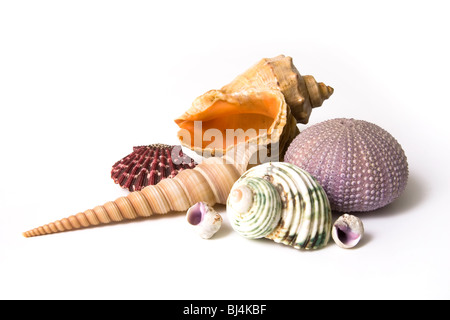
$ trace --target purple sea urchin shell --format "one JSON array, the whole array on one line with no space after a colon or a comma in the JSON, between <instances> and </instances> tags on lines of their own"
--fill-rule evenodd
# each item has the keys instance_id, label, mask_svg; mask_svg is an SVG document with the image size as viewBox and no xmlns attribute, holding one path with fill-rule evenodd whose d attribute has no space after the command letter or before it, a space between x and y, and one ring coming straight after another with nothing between
<instances>
[{"instance_id":1,"label":"purple sea urchin shell","mask_svg":"<svg viewBox=\"0 0 450 320\"><path fill-rule=\"evenodd\" d=\"M328 197L333 210L343 212L358 212L375 210L390 203L400 196L406 186L408 178L408 165L406 156L402 148L392 135L378 126L366 121L351 119L333 119L316 124L306 129L294 139L287 151L284 160L305 170L315 177L324 189Z\"/></svg>"},{"instance_id":2,"label":"purple sea urchin shell","mask_svg":"<svg viewBox=\"0 0 450 320\"><path fill-rule=\"evenodd\" d=\"M149 185L154 185L166 178L173 178L181 171L185 169L192 169L197 165L192 159L183 153L180 146L171 146L163 144L153 144L148 146L139 146L133 148L133 152L114 164L111 173L111 178L123 188L133 191L139 191Z\"/></svg>"}]
</instances>

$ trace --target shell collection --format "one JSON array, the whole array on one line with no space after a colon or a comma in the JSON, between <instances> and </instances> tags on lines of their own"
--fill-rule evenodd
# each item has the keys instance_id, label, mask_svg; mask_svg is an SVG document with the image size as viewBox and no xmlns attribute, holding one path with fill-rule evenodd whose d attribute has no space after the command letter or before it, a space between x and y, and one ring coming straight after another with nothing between
<instances>
[{"instance_id":1,"label":"shell collection","mask_svg":"<svg viewBox=\"0 0 450 320\"><path fill-rule=\"evenodd\" d=\"M312 174L319 182L326 191L333 210L341 212L359 212L376 210L390 203L400 196L406 186L408 178L408 165L406 156L402 148L392 135L378 126L366 121L351 119L333 119L316 124L308 128L295 138L286 153L285 161L296 165Z\"/></svg>"},{"instance_id":2,"label":"shell collection","mask_svg":"<svg viewBox=\"0 0 450 320\"><path fill-rule=\"evenodd\" d=\"M193 169L196 165L195 161L183 153L180 146L171 146L163 144L151 144L153 145L133 147L133 152L114 164L111 173L111 177L115 183L130 191L139 191L149 185L154 185L166 178L173 178L180 172L185 169Z\"/></svg>"},{"instance_id":3,"label":"shell collection","mask_svg":"<svg viewBox=\"0 0 450 320\"><path fill-rule=\"evenodd\" d=\"M215 211L211 206L204 202L198 202L188 209L186 215L186 219L189 224L193 226L196 232L204 239L208 239L212 237L220 228L223 220L220 214Z\"/></svg>"},{"instance_id":4,"label":"shell collection","mask_svg":"<svg viewBox=\"0 0 450 320\"><path fill-rule=\"evenodd\" d=\"M206 158L198 164L182 152L181 147L158 144L133 148L133 152L114 164L111 173L113 181L131 192L127 195L79 213L24 232L26 238L160 214L185 211L187 223L204 239L210 239L221 227L222 217L211 207L217 204L226 204L227 215L233 229L243 237L251 239L266 238L298 249L313 250L325 247L331 238L342 248L351 248L357 245L364 233L364 226L359 218L344 213L332 226L331 210L346 212L374 210L390 203L400 196L406 186L408 175L408 165L404 151L395 139L383 129L369 122L351 119L335 119L316 124L300 132L297 124L307 124L313 108L318 107L333 94L333 88L317 82L312 76L301 76L289 56L280 55L274 58L263 59L219 90L211 90L195 99L189 109L174 121L180 127L177 136L183 146ZM264 157L264 148L268 156Z\"/></svg>"},{"instance_id":5,"label":"shell collection","mask_svg":"<svg viewBox=\"0 0 450 320\"><path fill-rule=\"evenodd\" d=\"M323 189L310 174L294 165L286 163L278 162L276 163L267 163L251 168L234 184L227 202L227 214L233 229L246 238L253 239L265 237L279 243L291 246L297 249L318 249L324 247L329 241L331 234L331 209L326 195Z\"/></svg>"}]
</instances>

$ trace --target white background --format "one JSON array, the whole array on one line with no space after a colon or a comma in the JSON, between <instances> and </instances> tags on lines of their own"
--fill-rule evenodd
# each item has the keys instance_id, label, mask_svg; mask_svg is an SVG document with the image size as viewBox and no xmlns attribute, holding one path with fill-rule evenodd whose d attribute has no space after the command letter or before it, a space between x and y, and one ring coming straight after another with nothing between
<instances>
[{"instance_id":1,"label":"white background","mask_svg":"<svg viewBox=\"0 0 450 320\"><path fill-rule=\"evenodd\" d=\"M7 299L433 299L450 299L449 120L449 24L447 1L193 1L89 1L3 1L0 5L0 169L0 298ZM132 222L27 239L22 236L22 232L96 206L126 194L109 178L112 164L131 152L133 146L155 143L177 144L176 127L173 119L183 113L194 99L208 90L219 88L262 58L289 54L302 74L311 74L335 89L334 95L312 114L309 125L339 116L370 121L389 131L402 145L408 157L410 176L406 191L396 202L377 211L360 215L366 227L366 238L354 250L342 250L332 242L323 251L303 252L265 240L246 240L233 232L224 213L224 226L212 240L201 240L186 224L182 213Z\"/></svg>"}]
</instances>

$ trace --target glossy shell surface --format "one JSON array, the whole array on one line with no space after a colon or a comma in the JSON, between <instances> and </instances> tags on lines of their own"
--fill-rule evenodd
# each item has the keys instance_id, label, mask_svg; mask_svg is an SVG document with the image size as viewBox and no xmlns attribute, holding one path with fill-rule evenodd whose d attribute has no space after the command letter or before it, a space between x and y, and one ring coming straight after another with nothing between
<instances>
[{"instance_id":1,"label":"glossy shell surface","mask_svg":"<svg viewBox=\"0 0 450 320\"><path fill-rule=\"evenodd\" d=\"M234 184L227 202L227 212L232 228L243 236L251 239L265 237L279 243L291 246L298 249L318 249L324 247L328 242L331 236L331 209L325 192L315 179L305 171L292 164L277 162L275 163L267 163L254 167L248 171ZM246 200L239 194L251 191L253 196L251 200ZM245 204L240 203L245 200Z\"/></svg>"},{"instance_id":2,"label":"glossy shell surface","mask_svg":"<svg viewBox=\"0 0 450 320\"><path fill-rule=\"evenodd\" d=\"M364 234L364 227L361 219L353 215L345 214L336 220L333 226L332 233L332 237L336 244L342 248L347 249L355 247L359 243L362 238Z\"/></svg>"}]
</instances>

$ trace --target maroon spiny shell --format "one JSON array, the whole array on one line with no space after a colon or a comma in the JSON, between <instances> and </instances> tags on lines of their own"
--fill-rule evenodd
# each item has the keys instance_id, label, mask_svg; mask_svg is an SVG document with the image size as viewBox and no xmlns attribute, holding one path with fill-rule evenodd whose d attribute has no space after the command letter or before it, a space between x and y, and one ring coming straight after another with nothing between
<instances>
[{"instance_id":1,"label":"maroon spiny shell","mask_svg":"<svg viewBox=\"0 0 450 320\"><path fill-rule=\"evenodd\" d=\"M408 178L408 163L403 149L393 136L383 129L376 125L365 121L352 119L333 119L316 124L306 129L295 138L286 152L285 161L294 164L307 171L318 180L326 192L333 210L345 212L371 211L387 205L397 198L405 189Z\"/></svg>"},{"instance_id":2,"label":"maroon spiny shell","mask_svg":"<svg viewBox=\"0 0 450 320\"><path fill-rule=\"evenodd\" d=\"M131 191L139 191L149 185L154 185L163 179L175 177L179 172L185 169L193 169L196 165L193 159L183 153L180 146L172 146L161 144L154 144L147 146L139 146L133 148L133 152L114 164L111 173L111 178L123 188L129 189Z\"/></svg>"}]
</instances>

